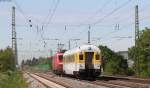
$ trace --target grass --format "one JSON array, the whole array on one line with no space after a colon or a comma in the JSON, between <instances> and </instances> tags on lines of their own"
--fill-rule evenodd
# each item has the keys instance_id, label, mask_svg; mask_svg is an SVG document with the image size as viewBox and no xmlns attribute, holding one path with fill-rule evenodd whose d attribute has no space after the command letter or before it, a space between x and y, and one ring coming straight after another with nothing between
<instances>
[{"instance_id":1,"label":"grass","mask_svg":"<svg viewBox=\"0 0 150 88\"><path fill-rule=\"evenodd\" d=\"M4 73L0 73L0 88L27 88L27 86L22 74L20 73L22 72L2 72Z\"/></svg>"}]
</instances>

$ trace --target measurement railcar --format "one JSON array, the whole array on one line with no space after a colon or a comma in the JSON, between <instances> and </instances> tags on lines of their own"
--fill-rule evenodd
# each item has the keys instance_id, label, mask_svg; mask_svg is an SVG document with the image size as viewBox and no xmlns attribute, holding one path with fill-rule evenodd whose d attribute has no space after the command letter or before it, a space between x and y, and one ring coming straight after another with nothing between
<instances>
[{"instance_id":1,"label":"measurement railcar","mask_svg":"<svg viewBox=\"0 0 150 88\"><path fill-rule=\"evenodd\" d=\"M96 46L88 44L89 45L84 45L71 50L65 52L63 56L63 70L64 74L73 75L77 76L78 77L91 77L95 78L95 77L100 75L101 73L101 53L100 49Z\"/></svg>"}]
</instances>

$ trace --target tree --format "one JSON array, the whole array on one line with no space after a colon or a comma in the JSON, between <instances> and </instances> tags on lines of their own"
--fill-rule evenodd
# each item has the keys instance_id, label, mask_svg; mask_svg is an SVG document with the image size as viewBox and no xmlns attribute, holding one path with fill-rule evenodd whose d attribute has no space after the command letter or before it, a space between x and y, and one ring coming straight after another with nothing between
<instances>
[{"instance_id":1,"label":"tree","mask_svg":"<svg viewBox=\"0 0 150 88\"><path fill-rule=\"evenodd\" d=\"M132 59L134 62L134 67L133 67L135 72L138 76L145 77L150 77L150 30L149 28L145 28L145 30L143 30L140 32L139 39L136 40L136 44L137 42L136 46L134 46L130 48L129 49L129 59Z\"/></svg>"},{"instance_id":2,"label":"tree","mask_svg":"<svg viewBox=\"0 0 150 88\"><path fill-rule=\"evenodd\" d=\"M127 73L128 66L127 61L128 60L122 59L124 58L120 55L119 55L110 49L105 46L99 46L100 49L102 54L102 65L105 73L108 74L115 75L119 74L123 75Z\"/></svg>"},{"instance_id":3,"label":"tree","mask_svg":"<svg viewBox=\"0 0 150 88\"><path fill-rule=\"evenodd\" d=\"M4 71L2 72L10 70L14 71L16 69L15 66L15 60L13 52L11 48L8 47L4 50L0 50L0 71Z\"/></svg>"}]
</instances>

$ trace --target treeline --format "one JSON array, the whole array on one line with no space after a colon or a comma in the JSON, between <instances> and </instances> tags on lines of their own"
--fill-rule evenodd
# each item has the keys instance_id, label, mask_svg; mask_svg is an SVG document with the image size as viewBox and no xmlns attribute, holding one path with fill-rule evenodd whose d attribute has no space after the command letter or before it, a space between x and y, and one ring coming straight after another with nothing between
<instances>
[{"instance_id":1,"label":"treeline","mask_svg":"<svg viewBox=\"0 0 150 88\"><path fill-rule=\"evenodd\" d=\"M38 71L42 70L46 70L44 71L52 69L51 59L50 61L48 58L42 57L36 58L34 57L33 59L23 60L21 64L21 66L23 69L27 69L30 70L28 69L36 70L40 70Z\"/></svg>"},{"instance_id":2,"label":"treeline","mask_svg":"<svg viewBox=\"0 0 150 88\"><path fill-rule=\"evenodd\" d=\"M49 62L48 58L41 57L37 58L33 57L33 59L23 60L21 64L23 66L28 65L29 66L33 66L41 64L49 64Z\"/></svg>"},{"instance_id":3,"label":"treeline","mask_svg":"<svg viewBox=\"0 0 150 88\"><path fill-rule=\"evenodd\" d=\"M132 47L128 49L128 53L129 59L133 61L134 62L132 67L129 68L127 62L127 60L123 59L123 57L119 55L105 46L99 46L100 50L101 48L102 56L102 66L104 70L104 73L114 75L119 75L117 74L126 75L134 75L140 77L150 77L150 28L145 28L144 30L140 31L139 35L139 39L136 40L136 46L132 46Z\"/></svg>"},{"instance_id":4,"label":"treeline","mask_svg":"<svg viewBox=\"0 0 150 88\"><path fill-rule=\"evenodd\" d=\"M12 49L9 47L5 48L7 49L1 49L0 52L0 72L5 72L9 70L14 71L16 70L15 59Z\"/></svg>"},{"instance_id":5,"label":"treeline","mask_svg":"<svg viewBox=\"0 0 150 88\"><path fill-rule=\"evenodd\" d=\"M139 37L140 38L136 40L136 46L134 46L130 48L129 49L129 59L133 60L134 62L133 69L136 75L142 77L150 77L150 28L145 28L144 30L140 31Z\"/></svg>"}]
</instances>

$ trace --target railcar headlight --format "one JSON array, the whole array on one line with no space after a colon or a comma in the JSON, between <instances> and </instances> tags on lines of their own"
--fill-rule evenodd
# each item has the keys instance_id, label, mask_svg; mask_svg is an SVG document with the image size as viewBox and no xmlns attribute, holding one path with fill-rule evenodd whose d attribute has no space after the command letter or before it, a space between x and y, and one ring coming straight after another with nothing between
<instances>
[{"instance_id":1,"label":"railcar headlight","mask_svg":"<svg viewBox=\"0 0 150 88\"><path fill-rule=\"evenodd\" d=\"M83 67L80 63L80 67L82 68Z\"/></svg>"}]
</instances>

